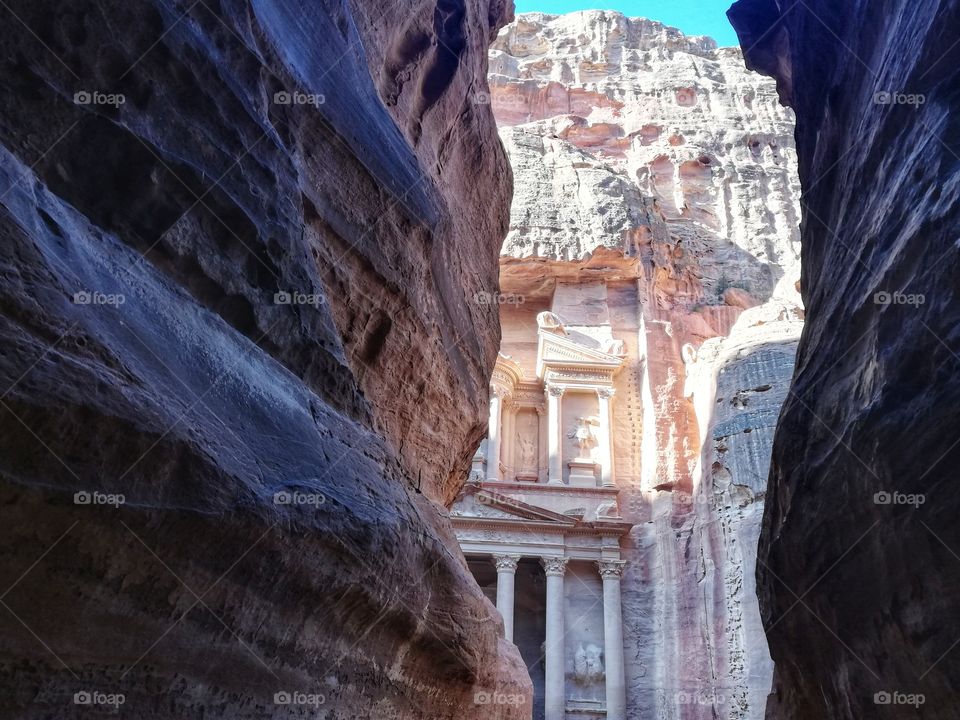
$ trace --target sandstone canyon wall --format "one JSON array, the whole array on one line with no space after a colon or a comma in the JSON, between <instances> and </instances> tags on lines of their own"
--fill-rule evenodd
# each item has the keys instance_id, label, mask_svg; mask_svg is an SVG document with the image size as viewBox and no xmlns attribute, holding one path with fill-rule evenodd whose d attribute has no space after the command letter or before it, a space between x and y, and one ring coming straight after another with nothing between
<instances>
[{"instance_id":1,"label":"sandstone canyon wall","mask_svg":"<svg viewBox=\"0 0 960 720\"><path fill-rule=\"evenodd\" d=\"M499 0L418 2L256 0L57 3L14 0L3 6L0 49L0 508L0 704L9 718L85 717L104 696L125 696L119 715L140 718L480 718L492 713L474 702L477 691L530 696L516 650L498 639L497 615L473 582L438 506L454 498L485 425L487 383L499 340L495 308L472 299L496 288L497 248L507 229L511 174L488 106L472 100L486 90L487 46L513 11ZM529 717L528 700L495 708L499 718Z\"/></svg>"},{"instance_id":2,"label":"sandstone canyon wall","mask_svg":"<svg viewBox=\"0 0 960 720\"><path fill-rule=\"evenodd\" d=\"M629 19L617 13L595 11L559 16L526 13L502 30L491 50L489 95L515 175L511 225L501 254L503 348L529 371L538 311L553 310L571 331L603 341L621 339L628 363L617 379L614 412L615 471L623 516L635 525L625 548L628 564L623 582L629 718L642 719L762 718L773 673L755 598L753 575L773 430L786 392L803 317L798 294L798 195L792 113L778 105L774 83L744 69L741 53L643 19Z\"/></svg>"},{"instance_id":3,"label":"sandstone canyon wall","mask_svg":"<svg viewBox=\"0 0 960 720\"><path fill-rule=\"evenodd\" d=\"M960 590L960 529L952 487L960 458L957 430L960 408L957 232L960 225L960 76L960 3L890 0L810 1L793 7L770 0L742 0L730 11L751 67L775 77L782 101L795 110L797 150L804 195L802 241L803 293L808 319L799 347L792 389L777 428L760 551L758 584L764 621L776 667L775 693L767 710L769 719L957 718L960 674L956 599Z\"/></svg>"}]
</instances>

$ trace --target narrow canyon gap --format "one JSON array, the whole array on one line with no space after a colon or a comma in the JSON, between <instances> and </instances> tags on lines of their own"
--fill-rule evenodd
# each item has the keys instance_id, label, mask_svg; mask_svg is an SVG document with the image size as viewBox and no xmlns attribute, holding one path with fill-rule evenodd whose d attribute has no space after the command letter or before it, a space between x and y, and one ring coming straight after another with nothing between
<instances>
[{"instance_id":1,"label":"narrow canyon gap","mask_svg":"<svg viewBox=\"0 0 960 720\"><path fill-rule=\"evenodd\" d=\"M960 579L960 531L955 471L960 464L960 321L958 249L960 202L960 3L954 1L810 0L794 4L762 0L740 0L730 11L750 67L775 77L782 101L796 111L796 140L803 194L802 289L808 319L799 346L794 380L777 427L757 573L761 605L777 675L768 720L849 719L889 717L957 718L960 683L960 630L956 621Z\"/></svg>"},{"instance_id":2,"label":"narrow canyon gap","mask_svg":"<svg viewBox=\"0 0 960 720\"><path fill-rule=\"evenodd\" d=\"M503 340L491 384L490 434L474 458L471 481L452 508L454 528L480 585L505 613L532 679L534 719L607 717L634 720L762 720L773 671L762 628L753 579L775 421L788 387L803 315L799 294L799 198L792 111L779 104L774 81L746 69L739 48L718 48L710 38L690 36L652 20L592 9L563 15L524 12L502 30L490 49L490 99L514 173L515 187L509 231L501 252L501 293L477 300L499 305ZM564 613L551 612L551 598L563 594ZM622 637L622 656L610 647ZM625 689L618 687L621 656Z\"/></svg>"}]
</instances>

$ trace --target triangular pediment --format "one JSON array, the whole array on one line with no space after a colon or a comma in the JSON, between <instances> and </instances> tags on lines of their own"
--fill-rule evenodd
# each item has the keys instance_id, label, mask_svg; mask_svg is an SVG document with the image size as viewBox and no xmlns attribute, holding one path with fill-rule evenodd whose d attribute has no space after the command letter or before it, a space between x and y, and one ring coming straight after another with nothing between
<instances>
[{"instance_id":1,"label":"triangular pediment","mask_svg":"<svg viewBox=\"0 0 960 720\"><path fill-rule=\"evenodd\" d=\"M613 371L620 368L624 362L622 357L604 352L596 348L589 347L566 336L551 332L541 330L538 335L537 375L542 378L547 368L595 368Z\"/></svg>"},{"instance_id":2,"label":"triangular pediment","mask_svg":"<svg viewBox=\"0 0 960 720\"><path fill-rule=\"evenodd\" d=\"M524 502L510 496L474 486L467 486L451 508L451 516L455 518L468 519L547 523L562 526L575 526L580 518L561 514L541 507Z\"/></svg>"}]
</instances>

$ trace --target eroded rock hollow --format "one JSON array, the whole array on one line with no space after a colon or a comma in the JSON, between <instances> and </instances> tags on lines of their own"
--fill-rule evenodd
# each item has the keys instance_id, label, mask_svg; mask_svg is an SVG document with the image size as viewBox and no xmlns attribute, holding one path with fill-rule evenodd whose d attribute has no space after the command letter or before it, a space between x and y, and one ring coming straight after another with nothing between
<instances>
[{"instance_id":1,"label":"eroded rock hollow","mask_svg":"<svg viewBox=\"0 0 960 720\"><path fill-rule=\"evenodd\" d=\"M760 549L757 586L777 676L767 716L771 720L893 717L956 718L960 674L956 601L960 588L960 529L953 486L960 457L957 429L960 411L957 234L960 223L959 180L960 2L851 1L780 3L769 0L740 0L730 12L751 67L776 77L781 99L797 113L796 141L803 192L802 285L808 320L799 347L793 384L777 428Z\"/></svg>"},{"instance_id":2,"label":"eroded rock hollow","mask_svg":"<svg viewBox=\"0 0 960 720\"><path fill-rule=\"evenodd\" d=\"M485 714L476 692L530 695L516 649L498 639L498 616L474 584L438 507L453 500L485 428L487 385L499 340L496 308L469 300L496 287L498 247L507 229L511 176L488 105L474 101L486 88L487 46L512 12L506 3L471 0L430 3L263 0L215 2L13 2L4 5L0 39L0 508L0 706L19 718L73 717L93 698L122 694L124 716L145 718L277 717L475 718ZM500 718L525 717L523 701L499 707Z\"/></svg>"}]
</instances>

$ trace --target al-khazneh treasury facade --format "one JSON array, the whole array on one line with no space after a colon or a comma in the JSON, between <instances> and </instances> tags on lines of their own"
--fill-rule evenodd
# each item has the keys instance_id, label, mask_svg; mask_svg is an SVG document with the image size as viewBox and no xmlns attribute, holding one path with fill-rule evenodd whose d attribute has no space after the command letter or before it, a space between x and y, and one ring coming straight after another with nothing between
<instances>
[{"instance_id":1,"label":"al-khazneh treasury facade","mask_svg":"<svg viewBox=\"0 0 960 720\"><path fill-rule=\"evenodd\" d=\"M562 15L522 14L499 34L490 51L490 96L515 178L510 228L500 253L502 353L492 382L490 436L477 453L472 479L452 510L458 536L478 583L498 605L534 680L534 720L601 718L636 720L762 720L773 673L755 592L755 566L774 428L790 382L803 313L799 292L799 188L791 111L779 105L774 82L746 70L740 51L651 22L605 10ZM618 590L623 650L616 640ZM620 691L622 657L626 691Z\"/></svg>"},{"instance_id":2,"label":"al-khazneh treasury facade","mask_svg":"<svg viewBox=\"0 0 960 720\"><path fill-rule=\"evenodd\" d=\"M621 516L615 482L612 422L617 377L625 363L625 344L597 326L566 327L558 314L542 310L524 323L531 337L518 345L515 356L501 351L491 381L489 436L476 455L471 478L452 510L453 523L462 548L480 584L488 588L504 620L506 637L519 645L535 684L534 716L554 720L597 717L624 720L626 713L621 577L625 563L621 558L620 539L631 527Z\"/></svg>"}]
</instances>

